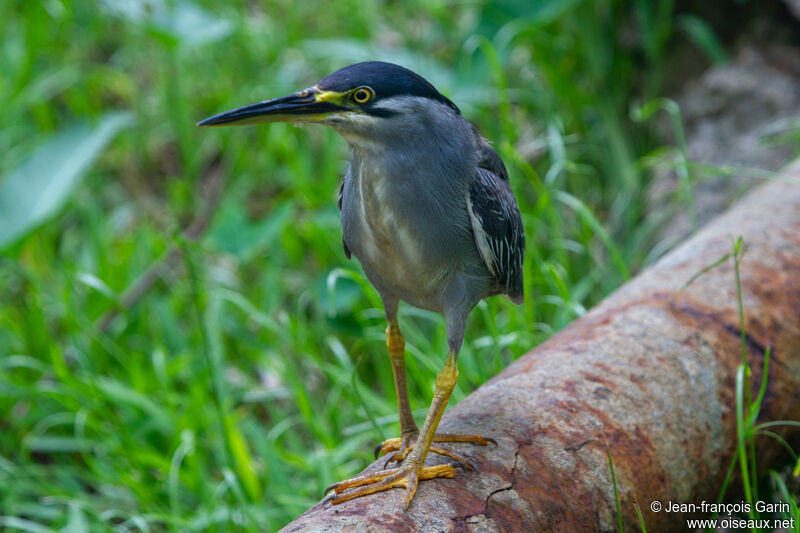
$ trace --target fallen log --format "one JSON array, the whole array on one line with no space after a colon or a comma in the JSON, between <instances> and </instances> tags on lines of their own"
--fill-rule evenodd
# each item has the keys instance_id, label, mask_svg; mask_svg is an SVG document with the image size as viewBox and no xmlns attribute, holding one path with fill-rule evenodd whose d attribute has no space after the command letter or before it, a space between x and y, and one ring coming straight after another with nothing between
<instances>
[{"instance_id":1,"label":"fallen log","mask_svg":"<svg viewBox=\"0 0 800 533\"><path fill-rule=\"evenodd\" d=\"M784 170L794 182L776 181L758 186L739 203L557 335L515 362L446 413L439 428L454 433L482 433L497 439L498 446L458 448L471 455L480 472L458 471L455 479L423 481L407 513L401 507L402 490L387 491L334 506L323 499L282 531L612 531L617 527L616 503L607 453L613 460L624 525L638 532L634 501L639 505L649 531L686 530L685 515L664 510L669 503L715 502L736 446L735 376L742 357L734 264L729 259L680 290L691 277L732 251L734 239L741 236L748 250L740 262L746 340L754 389L760 381L766 350L771 349L767 392L759 420L800 419L800 180L800 163ZM767 439L757 441L761 472L781 451L777 442ZM365 471L378 470L384 463L380 459ZM786 430L784 437L798 437Z\"/></svg>"}]
</instances>

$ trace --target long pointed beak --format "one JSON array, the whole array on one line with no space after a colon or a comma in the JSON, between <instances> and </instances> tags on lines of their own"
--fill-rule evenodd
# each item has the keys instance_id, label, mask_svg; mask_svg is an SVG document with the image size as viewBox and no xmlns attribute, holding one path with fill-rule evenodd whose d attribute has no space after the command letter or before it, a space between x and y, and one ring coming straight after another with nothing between
<instances>
[{"instance_id":1,"label":"long pointed beak","mask_svg":"<svg viewBox=\"0 0 800 533\"><path fill-rule=\"evenodd\" d=\"M313 122L321 120L327 117L332 113L346 109L332 101L337 94L331 92L321 91L315 88L311 88L290 95L241 107L212 116L197 123L198 126L225 126L242 125L269 122Z\"/></svg>"}]
</instances>

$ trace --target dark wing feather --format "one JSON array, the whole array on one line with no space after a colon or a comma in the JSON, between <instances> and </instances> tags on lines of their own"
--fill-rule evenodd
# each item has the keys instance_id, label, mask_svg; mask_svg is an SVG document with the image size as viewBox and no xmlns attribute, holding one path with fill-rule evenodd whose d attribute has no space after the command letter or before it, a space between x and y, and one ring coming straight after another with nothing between
<instances>
[{"instance_id":1,"label":"dark wing feather","mask_svg":"<svg viewBox=\"0 0 800 533\"><path fill-rule=\"evenodd\" d=\"M485 141L481 147L481 157L476 179L471 184L468 197L468 208L478 249L495 282L494 293L505 293L516 303L521 303L523 295L523 276L522 267L525 245L523 227L520 213L508 181L508 175L501 159Z\"/></svg>"},{"instance_id":2,"label":"dark wing feather","mask_svg":"<svg viewBox=\"0 0 800 533\"><path fill-rule=\"evenodd\" d=\"M343 181L341 185L339 190L337 202L340 213L342 210L342 206L344 190L344 186L345 182ZM352 255L351 251L344 240L344 237L342 237L342 244L347 258L350 259Z\"/></svg>"}]
</instances>

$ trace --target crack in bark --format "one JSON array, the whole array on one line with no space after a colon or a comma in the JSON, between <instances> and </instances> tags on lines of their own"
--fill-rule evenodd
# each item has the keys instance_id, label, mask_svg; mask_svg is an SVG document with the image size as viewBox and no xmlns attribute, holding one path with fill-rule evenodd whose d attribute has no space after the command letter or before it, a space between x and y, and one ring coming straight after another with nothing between
<instances>
[{"instance_id":1,"label":"crack in bark","mask_svg":"<svg viewBox=\"0 0 800 533\"><path fill-rule=\"evenodd\" d=\"M508 486L497 489L491 492L487 497L485 501L484 511L483 514L488 518L490 517L489 512L489 501L495 494L509 490L513 490L513 484Z\"/></svg>"},{"instance_id":2,"label":"crack in bark","mask_svg":"<svg viewBox=\"0 0 800 533\"><path fill-rule=\"evenodd\" d=\"M587 439L575 445L567 447L564 448L564 451L571 452L576 452L580 450L587 444L593 441L595 439Z\"/></svg>"},{"instance_id":3,"label":"crack in bark","mask_svg":"<svg viewBox=\"0 0 800 533\"><path fill-rule=\"evenodd\" d=\"M510 475L511 479L511 484L505 487L502 487L493 491L489 494L485 500L484 510L484 514L489 518L489 501L494 495L504 491L513 490L515 486L516 481L515 476L519 457L520 447L518 444L515 454L514 464L513 464Z\"/></svg>"},{"instance_id":4,"label":"crack in bark","mask_svg":"<svg viewBox=\"0 0 800 533\"><path fill-rule=\"evenodd\" d=\"M497 494L505 491L514 490L516 481L516 468L517 468L520 450L523 444L517 444L516 448L514 461L510 473L510 484L494 490L487 495L485 499L482 511L462 516L455 519L456 522L469 522L472 517L482 517L482 519L473 523L482 522L491 518L489 511L489 504L492 497Z\"/></svg>"}]
</instances>

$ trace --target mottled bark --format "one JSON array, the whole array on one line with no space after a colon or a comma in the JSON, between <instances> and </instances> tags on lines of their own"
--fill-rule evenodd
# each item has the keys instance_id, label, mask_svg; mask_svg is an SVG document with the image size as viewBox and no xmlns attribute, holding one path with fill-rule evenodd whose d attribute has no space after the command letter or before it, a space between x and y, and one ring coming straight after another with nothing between
<instances>
[{"instance_id":1,"label":"mottled bark","mask_svg":"<svg viewBox=\"0 0 800 533\"><path fill-rule=\"evenodd\" d=\"M741 235L748 249L740 265L748 352L754 383L759 383L766 348L772 347L768 389L761 420L800 419L800 169L800 164L786 170L795 183L774 181L759 186L735 206L553 338L528 353L446 413L440 430L461 433L482 433L498 440L498 446L453 445L473 458L481 473L459 470L455 478L423 481L408 512L401 511L402 490L395 489L333 506L322 501L286 527L284 531L610 531L616 528L615 501L607 453L613 457L624 523L637 532L634 502L639 504L650 532L685 529L682 514L650 511L651 501L688 503L715 500L736 444L735 375L741 360L741 344L733 263L729 260L701 276L682 293L678 290L696 273L732 251L732 240ZM774 440L758 440L762 470L775 456L785 460ZM367 469L379 469L382 460Z\"/></svg>"}]
</instances>

